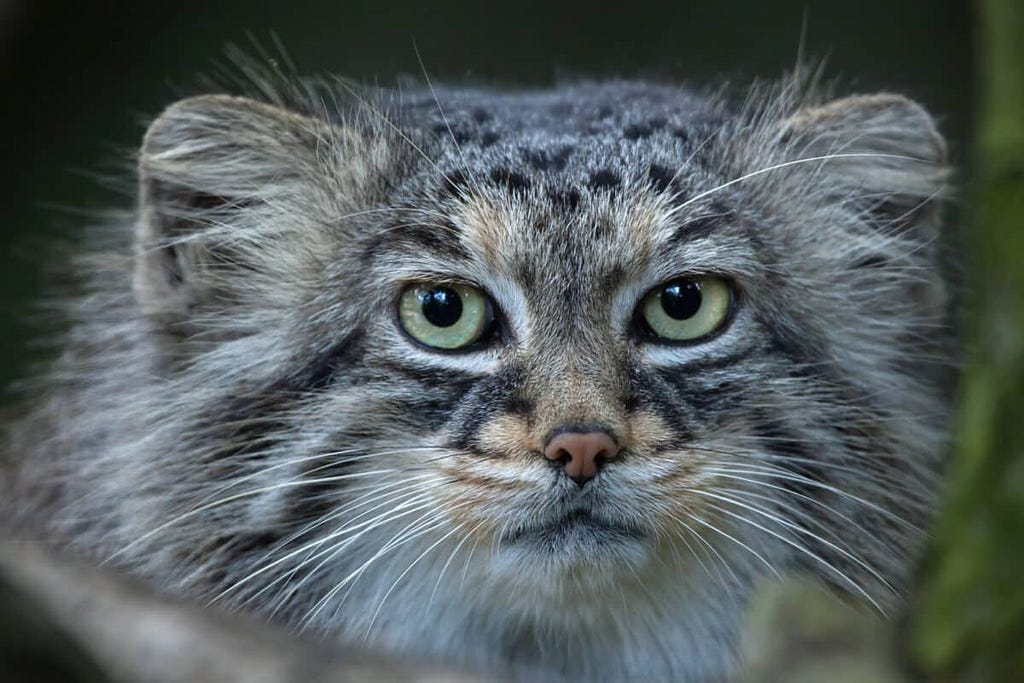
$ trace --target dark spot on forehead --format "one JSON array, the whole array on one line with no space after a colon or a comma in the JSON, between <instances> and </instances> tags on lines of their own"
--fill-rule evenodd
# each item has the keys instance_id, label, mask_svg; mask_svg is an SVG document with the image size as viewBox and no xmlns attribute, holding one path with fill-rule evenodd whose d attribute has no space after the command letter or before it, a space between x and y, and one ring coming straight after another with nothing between
<instances>
[{"instance_id":1,"label":"dark spot on forehead","mask_svg":"<svg viewBox=\"0 0 1024 683\"><path fill-rule=\"evenodd\" d=\"M676 173L665 166L657 164L652 164L648 169L648 179L651 185L660 192L665 192L672 186L675 180Z\"/></svg>"},{"instance_id":2,"label":"dark spot on forehead","mask_svg":"<svg viewBox=\"0 0 1024 683\"><path fill-rule=\"evenodd\" d=\"M451 125L445 122L441 122L432 126L431 130L436 136L453 140L457 144L461 145L474 139L476 131L465 126L461 126L457 124Z\"/></svg>"},{"instance_id":3,"label":"dark spot on forehead","mask_svg":"<svg viewBox=\"0 0 1024 683\"><path fill-rule=\"evenodd\" d=\"M479 107L473 110L472 115L473 120L481 124L489 122L493 119L493 115L488 111L481 107Z\"/></svg>"},{"instance_id":4,"label":"dark spot on forehead","mask_svg":"<svg viewBox=\"0 0 1024 683\"><path fill-rule=\"evenodd\" d=\"M624 137L629 140L634 140L643 139L649 137L657 130L665 126L666 121L661 118L657 118L645 122L628 125L623 132Z\"/></svg>"},{"instance_id":5,"label":"dark spot on forehead","mask_svg":"<svg viewBox=\"0 0 1024 683\"><path fill-rule=\"evenodd\" d=\"M457 198L464 196L466 188L471 184L463 171L456 169L444 174L442 185L442 194L451 196Z\"/></svg>"},{"instance_id":6,"label":"dark spot on forehead","mask_svg":"<svg viewBox=\"0 0 1024 683\"><path fill-rule=\"evenodd\" d=\"M493 170L490 174L491 181L500 187L505 188L512 192L525 192L529 190L531 186L531 181L525 176L517 172L507 168L499 168Z\"/></svg>"},{"instance_id":7,"label":"dark spot on forehead","mask_svg":"<svg viewBox=\"0 0 1024 683\"><path fill-rule=\"evenodd\" d=\"M599 190L602 189L613 189L619 186L621 181L618 174L608 169L603 169L592 174L589 181L589 186L593 189Z\"/></svg>"},{"instance_id":8,"label":"dark spot on forehead","mask_svg":"<svg viewBox=\"0 0 1024 683\"><path fill-rule=\"evenodd\" d=\"M491 130L487 130L481 135L480 142L480 146L485 148L491 146L500 139L500 135L496 132Z\"/></svg>"},{"instance_id":9,"label":"dark spot on forehead","mask_svg":"<svg viewBox=\"0 0 1024 683\"><path fill-rule=\"evenodd\" d=\"M673 136L685 142L690 140L691 136L690 131L682 128L674 128L672 131Z\"/></svg>"},{"instance_id":10,"label":"dark spot on forehead","mask_svg":"<svg viewBox=\"0 0 1024 683\"><path fill-rule=\"evenodd\" d=\"M549 199L556 205L568 211L574 211L578 209L581 201L581 196L579 191L574 188L564 188L566 189L553 190L548 193Z\"/></svg>"},{"instance_id":11,"label":"dark spot on forehead","mask_svg":"<svg viewBox=\"0 0 1024 683\"><path fill-rule=\"evenodd\" d=\"M549 170L558 172L564 170L569 158L575 150L574 146L566 145L555 150L545 149L540 150L536 149L528 149L523 151L524 160L535 169L541 171Z\"/></svg>"},{"instance_id":12,"label":"dark spot on forehead","mask_svg":"<svg viewBox=\"0 0 1024 683\"><path fill-rule=\"evenodd\" d=\"M591 231L595 238L601 238L606 237L614 232L615 225L613 221L605 216L594 221L591 225Z\"/></svg>"},{"instance_id":13,"label":"dark spot on forehead","mask_svg":"<svg viewBox=\"0 0 1024 683\"><path fill-rule=\"evenodd\" d=\"M623 132L624 137L629 140L635 140L649 137L653 132L652 128L645 124L634 124L626 127Z\"/></svg>"}]
</instances>

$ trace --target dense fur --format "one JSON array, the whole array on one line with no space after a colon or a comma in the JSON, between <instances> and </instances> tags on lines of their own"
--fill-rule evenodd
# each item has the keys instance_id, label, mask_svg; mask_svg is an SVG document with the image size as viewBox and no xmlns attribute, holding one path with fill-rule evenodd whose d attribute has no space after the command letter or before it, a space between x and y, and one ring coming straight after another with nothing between
<instances>
[{"instance_id":1,"label":"dense fur","mask_svg":"<svg viewBox=\"0 0 1024 683\"><path fill-rule=\"evenodd\" d=\"M526 92L454 89L369 92L322 84L268 89L255 99L217 95L179 101L153 122L139 155L139 212L117 230L136 238L84 267L87 292L68 306L71 332L31 416L12 430L13 493L23 525L177 593L257 613L292 626L397 652L490 671L596 679L720 677L735 665L737 621L758 578L800 570L883 612L896 604L928 519L948 409L940 388L949 358L936 244L945 173L943 144L926 112L898 95L872 95L825 102L798 80L753 92L740 103L665 86L619 81ZM438 352L413 343L395 324L395 303L404 285L419 281L472 283L493 297L501 328L495 340L466 352ZM637 334L634 315L642 295L671 277L691 273L724 276L737 287L736 310L727 328L703 344L663 345ZM548 434L564 423L598 424L618 438L625 451L582 488L539 454Z\"/></svg>"}]
</instances>

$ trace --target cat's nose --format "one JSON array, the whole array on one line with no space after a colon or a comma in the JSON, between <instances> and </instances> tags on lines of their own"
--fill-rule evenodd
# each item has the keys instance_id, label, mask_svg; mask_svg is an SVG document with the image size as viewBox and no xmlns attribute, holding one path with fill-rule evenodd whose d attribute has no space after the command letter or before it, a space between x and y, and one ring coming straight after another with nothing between
<instances>
[{"instance_id":1,"label":"cat's nose","mask_svg":"<svg viewBox=\"0 0 1024 683\"><path fill-rule=\"evenodd\" d=\"M554 432L544 449L545 457L554 462L560 462L566 474L581 487L596 476L597 472L605 462L614 458L620 453L621 448L609 433L600 429L580 429L569 427Z\"/></svg>"}]
</instances>

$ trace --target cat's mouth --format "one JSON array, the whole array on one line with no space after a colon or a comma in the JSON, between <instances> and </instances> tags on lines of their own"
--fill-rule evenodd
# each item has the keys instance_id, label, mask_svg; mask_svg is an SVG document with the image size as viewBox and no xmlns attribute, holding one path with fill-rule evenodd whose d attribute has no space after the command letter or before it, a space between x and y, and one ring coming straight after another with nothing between
<instances>
[{"instance_id":1,"label":"cat's mouth","mask_svg":"<svg viewBox=\"0 0 1024 683\"><path fill-rule=\"evenodd\" d=\"M578 547L593 549L602 545L617 544L644 539L646 535L644 530L634 525L612 521L597 516L587 510L574 510L565 514L543 522L514 528L503 535L502 545L528 545L551 551L563 551Z\"/></svg>"}]
</instances>

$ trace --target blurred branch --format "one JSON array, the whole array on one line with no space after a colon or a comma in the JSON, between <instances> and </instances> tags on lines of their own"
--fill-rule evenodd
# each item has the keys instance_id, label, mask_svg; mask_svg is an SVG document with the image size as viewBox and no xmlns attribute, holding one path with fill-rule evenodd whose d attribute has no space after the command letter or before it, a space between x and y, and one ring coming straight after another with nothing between
<instances>
[{"instance_id":1,"label":"blurred branch","mask_svg":"<svg viewBox=\"0 0 1024 683\"><path fill-rule=\"evenodd\" d=\"M288 681L370 681L388 683L469 683L470 677L403 663L359 651L345 650L326 643L308 643L279 630L211 609L203 609L156 597L149 591L108 573L55 556L32 545L0 540L0 671L19 680L102 681L144 681L155 683L226 681L273 683Z\"/></svg>"}]
</instances>

